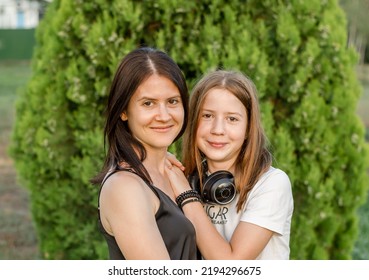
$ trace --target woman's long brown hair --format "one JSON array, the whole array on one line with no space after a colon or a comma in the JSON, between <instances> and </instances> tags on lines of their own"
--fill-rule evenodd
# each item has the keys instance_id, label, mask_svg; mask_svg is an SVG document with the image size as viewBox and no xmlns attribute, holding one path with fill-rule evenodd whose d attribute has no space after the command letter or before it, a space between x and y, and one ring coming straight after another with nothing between
<instances>
[{"instance_id":1,"label":"woman's long brown hair","mask_svg":"<svg viewBox=\"0 0 369 280\"><path fill-rule=\"evenodd\" d=\"M121 120L121 114L126 110L130 100L137 89L143 82L153 74L157 74L166 78L173 82L179 91L184 109L184 122L181 130L174 141L181 137L187 125L188 113L188 88L183 73L175 61L164 52L153 48L143 47L132 51L123 58L118 67L111 85L106 112L106 120L104 130L104 145L107 146L107 152L102 170L95 178L90 181L95 184L101 184L108 171L112 168L119 168L119 163L123 162L142 178L152 183L149 173L145 168L142 162L146 156L146 151L143 145L132 135L127 123Z\"/></svg>"}]
</instances>

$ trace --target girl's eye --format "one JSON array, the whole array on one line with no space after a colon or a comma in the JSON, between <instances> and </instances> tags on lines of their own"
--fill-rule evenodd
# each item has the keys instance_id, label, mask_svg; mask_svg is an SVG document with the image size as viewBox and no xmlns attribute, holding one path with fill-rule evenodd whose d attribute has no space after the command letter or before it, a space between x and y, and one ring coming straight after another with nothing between
<instances>
[{"instance_id":1,"label":"girl's eye","mask_svg":"<svg viewBox=\"0 0 369 280\"><path fill-rule=\"evenodd\" d=\"M231 122L235 122L239 120L235 117L229 117L229 119Z\"/></svg>"},{"instance_id":2,"label":"girl's eye","mask_svg":"<svg viewBox=\"0 0 369 280\"><path fill-rule=\"evenodd\" d=\"M211 114L207 113L205 113L201 116L206 119L211 118Z\"/></svg>"}]
</instances>

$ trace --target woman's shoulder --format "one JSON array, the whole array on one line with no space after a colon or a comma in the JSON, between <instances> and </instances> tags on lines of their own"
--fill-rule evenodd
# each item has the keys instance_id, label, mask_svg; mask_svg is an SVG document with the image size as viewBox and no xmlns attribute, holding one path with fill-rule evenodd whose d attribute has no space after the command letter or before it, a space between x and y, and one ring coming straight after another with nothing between
<instances>
[{"instance_id":1,"label":"woman's shoulder","mask_svg":"<svg viewBox=\"0 0 369 280\"><path fill-rule=\"evenodd\" d=\"M147 185L141 177L134 173L128 170L122 170L115 172L108 177L104 183L102 190L109 191L114 193L129 192L132 196L133 192L139 192L143 190L147 189Z\"/></svg>"}]
</instances>

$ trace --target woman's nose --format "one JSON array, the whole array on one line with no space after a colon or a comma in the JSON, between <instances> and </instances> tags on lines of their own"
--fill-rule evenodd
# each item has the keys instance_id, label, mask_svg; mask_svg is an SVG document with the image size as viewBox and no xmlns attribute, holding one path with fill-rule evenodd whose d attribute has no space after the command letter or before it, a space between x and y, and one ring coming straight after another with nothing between
<instances>
[{"instance_id":1,"label":"woman's nose","mask_svg":"<svg viewBox=\"0 0 369 280\"><path fill-rule=\"evenodd\" d=\"M168 121L171 117L169 113L169 111L166 105L164 104L160 104L158 108L158 110L157 119L163 121Z\"/></svg>"}]
</instances>

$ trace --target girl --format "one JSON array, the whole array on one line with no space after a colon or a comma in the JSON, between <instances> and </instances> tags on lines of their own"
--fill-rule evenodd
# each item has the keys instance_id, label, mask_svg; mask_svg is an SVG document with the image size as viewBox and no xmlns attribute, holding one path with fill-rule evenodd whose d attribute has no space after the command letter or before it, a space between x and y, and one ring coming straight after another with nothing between
<instances>
[{"instance_id":1,"label":"girl","mask_svg":"<svg viewBox=\"0 0 369 280\"><path fill-rule=\"evenodd\" d=\"M291 220L293 211L293 200L290 180L284 171L271 167L272 157L266 146L267 140L261 124L256 90L251 80L240 72L218 70L203 77L195 86L191 95L190 106L189 125L184 137L183 157L185 169L185 174L175 165L167 165L166 169L179 205L196 228L197 244L204 259L289 259L289 244ZM219 176L219 172L230 171L232 179L227 174ZM195 184L191 187L186 178ZM191 188L199 188L198 193ZM203 206L199 197L199 193L202 197Z\"/></svg>"}]
</instances>

